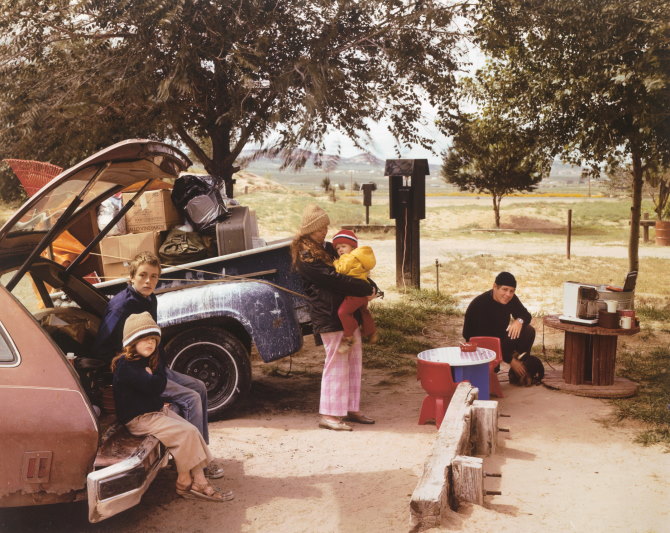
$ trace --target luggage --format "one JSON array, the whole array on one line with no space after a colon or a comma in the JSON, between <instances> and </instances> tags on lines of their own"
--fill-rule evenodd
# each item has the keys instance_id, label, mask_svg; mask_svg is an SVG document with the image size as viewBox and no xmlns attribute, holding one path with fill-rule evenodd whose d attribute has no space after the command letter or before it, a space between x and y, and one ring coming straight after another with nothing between
<instances>
[{"instance_id":1,"label":"luggage","mask_svg":"<svg viewBox=\"0 0 670 533\"><path fill-rule=\"evenodd\" d=\"M230 216L225 220L216 224L216 232L217 246L219 255L223 255L243 251L253 248L253 241L258 235L257 227L254 214L247 206L234 206L229 209Z\"/></svg>"},{"instance_id":2,"label":"luggage","mask_svg":"<svg viewBox=\"0 0 670 533\"><path fill-rule=\"evenodd\" d=\"M172 201L177 208L187 219L198 233L214 233L216 224L226 218L229 213L227 207L227 198L221 190L222 183L214 177L207 175L183 175L176 179L172 192Z\"/></svg>"},{"instance_id":3,"label":"luggage","mask_svg":"<svg viewBox=\"0 0 670 533\"><path fill-rule=\"evenodd\" d=\"M208 257L208 248L202 236L195 232L187 232L173 227L168 234L165 240L159 249L159 255L162 262L169 265L175 265L199 260Z\"/></svg>"}]
</instances>

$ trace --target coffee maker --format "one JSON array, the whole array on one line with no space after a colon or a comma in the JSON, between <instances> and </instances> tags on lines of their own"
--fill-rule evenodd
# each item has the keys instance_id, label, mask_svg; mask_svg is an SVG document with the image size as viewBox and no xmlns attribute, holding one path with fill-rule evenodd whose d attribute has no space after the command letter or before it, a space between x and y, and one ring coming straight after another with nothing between
<instances>
[{"instance_id":1,"label":"coffee maker","mask_svg":"<svg viewBox=\"0 0 670 533\"><path fill-rule=\"evenodd\" d=\"M598 324L598 314L599 306L598 302L599 296L597 285L588 284L568 281L563 284L563 314L558 317L561 322L573 323L581 325L594 326Z\"/></svg>"}]
</instances>

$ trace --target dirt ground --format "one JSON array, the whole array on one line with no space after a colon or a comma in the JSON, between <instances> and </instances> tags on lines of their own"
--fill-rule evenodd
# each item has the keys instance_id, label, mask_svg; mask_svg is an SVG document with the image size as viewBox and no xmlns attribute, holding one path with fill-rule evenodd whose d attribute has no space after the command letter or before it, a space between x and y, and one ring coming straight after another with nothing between
<instances>
[{"instance_id":1,"label":"dirt ground","mask_svg":"<svg viewBox=\"0 0 670 533\"><path fill-rule=\"evenodd\" d=\"M413 375L395 376L380 370L364 370L362 401L363 410L378 421L374 426L356 426L353 432L332 432L316 427L322 350L308 339L300 354L272 365L255 362L251 400L236 418L210 423L211 448L227 472L216 484L236 492L234 501L220 504L180 500L173 491L175 471L163 470L138 506L99 524L87 524L85 503L0 511L0 531L199 532L406 532L409 524L409 502L437 433L434 424L417 425L419 407L424 393ZM670 532L670 456L657 447L645 448L633 443L634 425L612 426L601 422L612 410L605 401L569 395L539 386L521 389L504 382L500 411L510 418L501 418L500 425L511 431L501 434L497 454L485 459L485 471L502 473L502 478L487 478L486 489L502 491L501 496L487 496L484 507L464 505L449 524L437 531L485 531ZM443 331L455 328L457 323L440 324Z\"/></svg>"},{"instance_id":2,"label":"dirt ground","mask_svg":"<svg viewBox=\"0 0 670 533\"><path fill-rule=\"evenodd\" d=\"M396 375L384 370L363 370L362 410L378 421L373 426L356 426L354 432L335 432L317 428L317 411L323 351L307 336L305 348L292 358L268 365L255 361L251 401L232 418L210 423L211 449L225 468L225 477L214 484L235 491L235 500L222 504L180 500L174 492L175 471L163 470L139 505L98 525L87 524L85 503L0 511L0 532L222 532L322 533L353 532L406 532L409 526L409 501L437 435L435 425L417 425L423 391L413 375ZM501 418L500 425L511 431L500 434L498 453L485 459L485 471L502 474L502 478L486 478L486 488L503 492L498 496L487 496L484 507L464 505L449 524L436 531L499 532L618 532L661 533L670 531L670 455L658 447L643 447L634 443L635 424L614 425L603 422L612 411L607 401L569 395L539 386L521 389L504 382L499 410L510 418ZM454 317L428 328L430 335L442 336L446 343L452 342L462 325L460 317ZM375 246L382 273L393 266L390 244ZM560 334L545 333L546 345L561 344ZM433 253L436 243L425 243ZM538 324L537 347L542 340ZM422 252L428 262L435 256ZM644 342L633 338L628 343Z\"/></svg>"}]
</instances>

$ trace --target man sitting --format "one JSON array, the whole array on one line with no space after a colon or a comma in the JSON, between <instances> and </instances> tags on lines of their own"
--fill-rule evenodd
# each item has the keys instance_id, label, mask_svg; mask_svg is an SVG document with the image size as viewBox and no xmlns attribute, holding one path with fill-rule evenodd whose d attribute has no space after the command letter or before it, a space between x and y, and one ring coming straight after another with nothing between
<instances>
[{"instance_id":1,"label":"man sitting","mask_svg":"<svg viewBox=\"0 0 670 533\"><path fill-rule=\"evenodd\" d=\"M544 369L540 360L529 354L535 338L535 329L530 325L531 315L515 294L517 282L514 276L508 272L501 272L496 276L492 289L474 298L466 310L462 337L469 341L471 337L481 336L498 337L501 342L503 360L510 364L509 379L511 384L529 385L533 383L539 383L544 375Z\"/></svg>"}]
</instances>

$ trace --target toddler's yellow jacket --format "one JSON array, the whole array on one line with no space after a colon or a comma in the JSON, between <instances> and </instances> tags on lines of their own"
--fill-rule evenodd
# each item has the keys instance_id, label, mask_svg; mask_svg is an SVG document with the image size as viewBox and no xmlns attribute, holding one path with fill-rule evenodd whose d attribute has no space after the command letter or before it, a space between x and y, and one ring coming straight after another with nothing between
<instances>
[{"instance_id":1,"label":"toddler's yellow jacket","mask_svg":"<svg viewBox=\"0 0 670 533\"><path fill-rule=\"evenodd\" d=\"M361 246L356 248L350 253L344 254L333 262L337 272L343 274L365 280L367 280L369 272L376 264L376 259L370 246Z\"/></svg>"}]
</instances>

